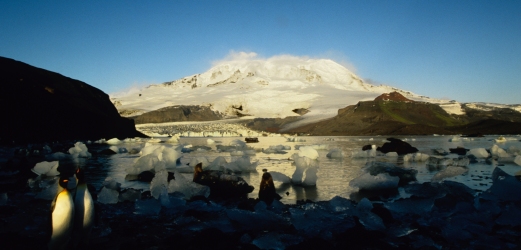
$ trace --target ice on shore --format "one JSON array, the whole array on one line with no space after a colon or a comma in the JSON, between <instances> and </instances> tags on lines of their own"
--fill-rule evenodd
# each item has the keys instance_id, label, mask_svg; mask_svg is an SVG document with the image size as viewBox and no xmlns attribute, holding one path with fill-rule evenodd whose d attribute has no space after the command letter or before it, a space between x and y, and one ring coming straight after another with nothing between
<instances>
[{"instance_id":1,"label":"ice on shore","mask_svg":"<svg viewBox=\"0 0 521 250\"><path fill-rule=\"evenodd\" d=\"M59 161L54 161L50 162L44 161L39 163L38 163L33 167L32 172L33 172L38 175L55 176L59 175L60 174L58 171Z\"/></svg>"},{"instance_id":2,"label":"ice on shore","mask_svg":"<svg viewBox=\"0 0 521 250\"><path fill-rule=\"evenodd\" d=\"M338 148L333 148L335 149L331 149L327 154L326 157L331 158L339 158L339 159L343 158L343 154L342 150Z\"/></svg>"}]
</instances>

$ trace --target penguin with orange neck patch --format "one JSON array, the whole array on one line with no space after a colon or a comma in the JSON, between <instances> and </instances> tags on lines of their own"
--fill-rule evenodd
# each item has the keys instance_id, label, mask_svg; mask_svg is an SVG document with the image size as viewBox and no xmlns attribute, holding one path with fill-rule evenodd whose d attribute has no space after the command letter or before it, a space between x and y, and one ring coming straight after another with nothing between
<instances>
[{"instance_id":1,"label":"penguin with orange neck patch","mask_svg":"<svg viewBox=\"0 0 521 250\"><path fill-rule=\"evenodd\" d=\"M254 187L250 185L242 178L233 174L227 174L217 170L202 170L202 163L198 163L194 168L194 173L193 182L204 185L210 187L210 198L226 199L231 198L245 198L249 192L250 194L254 189Z\"/></svg>"},{"instance_id":2,"label":"penguin with orange neck patch","mask_svg":"<svg viewBox=\"0 0 521 250\"><path fill-rule=\"evenodd\" d=\"M73 229L75 211L74 202L73 191L76 187L76 178L73 176L61 176L59 180L59 189L57 194L51 205L52 234L49 244L49 249L63 249L67 248L72 235Z\"/></svg>"},{"instance_id":3,"label":"penguin with orange neck patch","mask_svg":"<svg viewBox=\"0 0 521 250\"><path fill-rule=\"evenodd\" d=\"M93 226L95 210L94 207L94 202L88 188L85 178L84 169L78 168L76 172L76 178L78 179L78 183L74 200L75 215L74 220L73 243L73 249L86 249L88 246L91 231Z\"/></svg>"},{"instance_id":4,"label":"penguin with orange neck patch","mask_svg":"<svg viewBox=\"0 0 521 250\"><path fill-rule=\"evenodd\" d=\"M270 173L266 172L264 172L261 179L259 190L259 199L260 201L264 201L267 205L271 205L274 199L280 200L282 198L276 191L274 184L273 179Z\"/></svg>"}]
</instances>

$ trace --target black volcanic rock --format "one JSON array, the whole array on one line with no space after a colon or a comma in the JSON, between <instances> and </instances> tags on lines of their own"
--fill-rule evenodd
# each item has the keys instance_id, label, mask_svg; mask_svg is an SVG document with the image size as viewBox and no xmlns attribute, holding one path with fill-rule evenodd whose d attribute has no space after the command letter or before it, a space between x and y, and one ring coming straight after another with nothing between
<instances>
[{"instance_id":1,"label":"black volcanic rock","mask_svg":"<svg viewBox=\"0 0 521 250\"><path fill-rule=\"evenodd\" d=\"M100 90L80 81L72 79L50 71L34 67L24 63L0 56L0 111L2 118L0 125L0 143L52 141L61 140L69 140L111 138L145 137L144 135L136 131L133 121L120 116L106 94Z\"/></svg>"},{"instance_id":2,"label":"black volcanic rock","mask_svg":"<svg viewBox=\"0 0 521 250\"><path fill-rule=\"evenodd\" d=\"M405 154L418 152L418 149L410 145L410 144L399 139L393 138L387 138L388 142L384 143L382 147L378 147L377 150L383 153L394 152L395 152L399 155L403 155Z\"/></svg>"},{"instance_id":3,"label":"black volcanic rock","mask_svg":"<svg viewBox=\"0 0 521 250\"><path fill-rule=\"evenodd\" d=\"M182 121L208 121L219 120L223 118L220 114L216 112L211 110L210 106L182 105L177 105L163 108L142 114L133 118L136 124L153 123L173 122Z\"/></svg>"}]
</instances>

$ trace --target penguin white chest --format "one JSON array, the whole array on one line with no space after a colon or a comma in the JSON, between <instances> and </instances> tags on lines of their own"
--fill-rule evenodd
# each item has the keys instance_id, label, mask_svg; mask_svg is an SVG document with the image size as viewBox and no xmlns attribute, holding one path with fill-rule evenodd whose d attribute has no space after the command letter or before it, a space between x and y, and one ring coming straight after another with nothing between
<instances>
[{"instance_id":1,"label":"penguin white chest","mask_svg":"<svg viewBox=\"0 0 521 250\"><path fill-rule=\"evenodd\" d=\"M70 239L73 229L74 205L71 193L65 189L57 195L53 211L52 212L52 233L51 240L49 245L50 249L62 249L66 247Z\"/></svg>"}]
</instances>

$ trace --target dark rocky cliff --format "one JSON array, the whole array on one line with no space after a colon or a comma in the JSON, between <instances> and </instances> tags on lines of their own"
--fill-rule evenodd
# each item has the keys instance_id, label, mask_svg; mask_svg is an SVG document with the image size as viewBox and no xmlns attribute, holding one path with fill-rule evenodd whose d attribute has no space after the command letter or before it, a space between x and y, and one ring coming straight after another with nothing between
<instances>
[{"instance_id":1,"label":"dark rocky cliff","mask_svg":"<svg viewBox=\"0 0 521 250\"><path fill-rule=\"evenodd\" d=\"M140 136L145 136L136 131L133 121L120 116L106 94L100 90L80 81L69 78L54 72L42 69L8 58L0 57L0 113L2 117L0 124L0 143L25 142L35 142L57 140L74 140L85 139L94 140L102 138L124 138Z\"/></svg>"}]
</instances>

